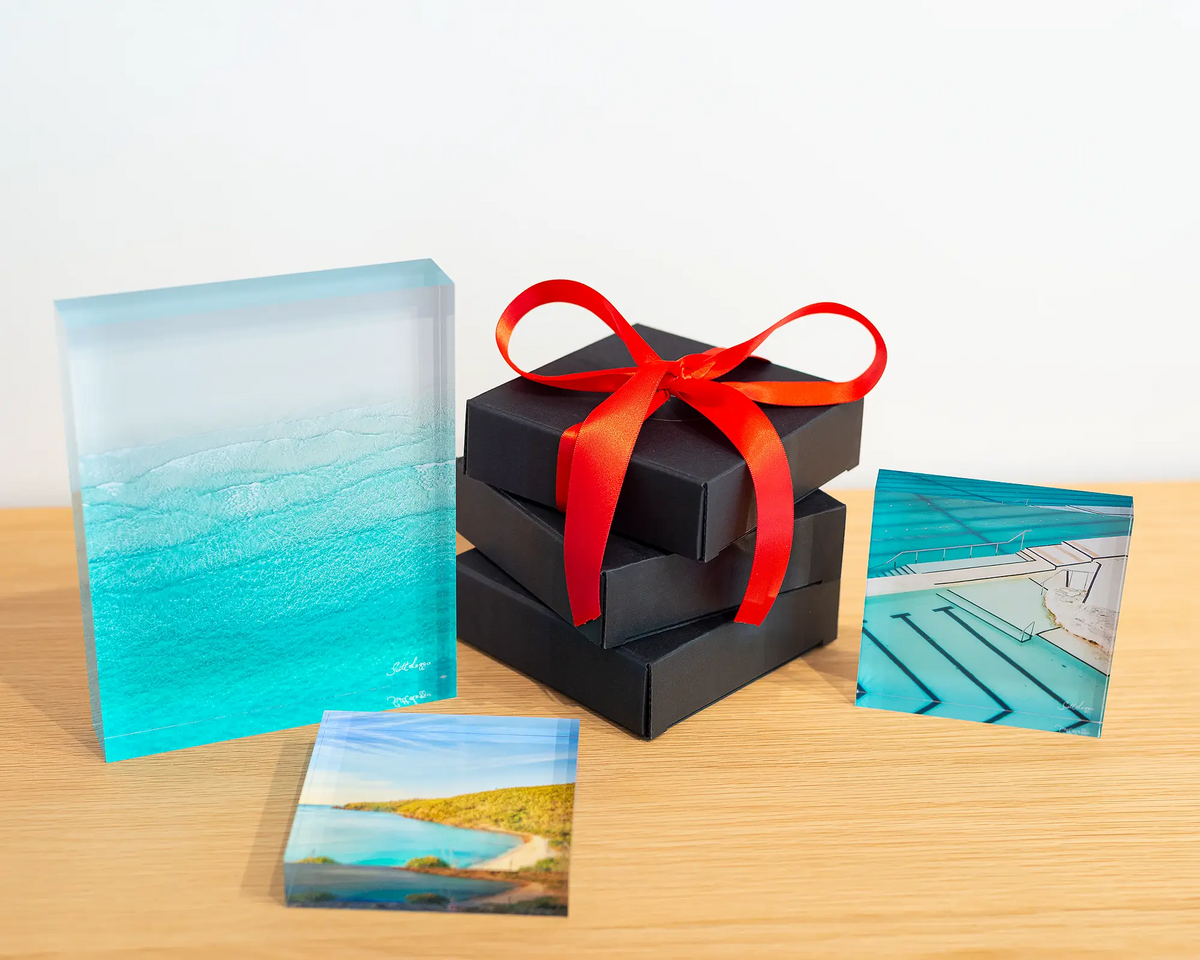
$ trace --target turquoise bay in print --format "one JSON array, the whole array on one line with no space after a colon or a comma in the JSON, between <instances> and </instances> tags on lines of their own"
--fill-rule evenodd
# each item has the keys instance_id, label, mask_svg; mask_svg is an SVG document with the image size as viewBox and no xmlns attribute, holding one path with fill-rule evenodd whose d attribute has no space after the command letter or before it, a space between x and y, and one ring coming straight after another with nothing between
<instances>
[{"instance_id":1,"label":"turquoise bay in print","mask_svg":"<svg viewBox=\"0 0 1200 960\"><path fill-rule=\"evenodd\" d=\"M71 478L93 720L107 760L122 759L318 721L326 708L378 711L455 695L454 538L453 284L431 260L404 263L61 301L57 307Z\"/></svg>"},{"instance_id":2,"label":"turquoise bay in print","mask_svg":"<svg viewBox=\"0 0 1200 960\"><path fill-rule=\"evenodd\" d=\"M329 711L322 720L284 854L285 897L288 906L491 913L566 916L578 743L578 719L434 715Z\"/></svg>"},{"instance_id":3,"label":"turquoise bay in print","mask_svg":"<svg viewBox=\"0 0 1200 960\"><path fill-rule=\"evenodd\" d=\"M861 706L1097 737L1101 734L1133 519L1133 500L1127 496L881 470L875 492L856 702Z\"/></svg>"}]
</instances>

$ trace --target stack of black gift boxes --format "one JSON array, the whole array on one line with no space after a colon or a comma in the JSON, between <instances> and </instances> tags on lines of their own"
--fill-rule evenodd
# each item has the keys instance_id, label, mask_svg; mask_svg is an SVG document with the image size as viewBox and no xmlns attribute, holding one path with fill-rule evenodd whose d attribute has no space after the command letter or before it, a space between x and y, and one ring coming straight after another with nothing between
<instances>
[{"instance_id":1,"label":"stack of black gift boxes","mask_svg":"<svg viewBox=\"0 0 1200 960\"><path fill-rule=\"evenodd\" d=\"M697 412L673 398L644 423L628 469L603 562L600 617L578 628L572 624L563 561L565 518L554 506L558 446L563 431L583 420L607 395L561 390L518 378L467 402L465 455L457 468L457 530L476 548L457 557L459 638L647 739L801 654L836 637L846 507L816 488L858 463L863 401L829 407L761 407L780 435L789 460L796 499L792 554L778 599L759 627L734 621L750 571L755 535L754 491L746 463L727 438ZM537 370L552 375L628 366L633 362L621 341L613 335ZM709 349L709 345L639 325L635 329L662 358L670 360ZM753 357L722 378L737 381L790 381L818 379Z\"/></svg>"}]
</instances>

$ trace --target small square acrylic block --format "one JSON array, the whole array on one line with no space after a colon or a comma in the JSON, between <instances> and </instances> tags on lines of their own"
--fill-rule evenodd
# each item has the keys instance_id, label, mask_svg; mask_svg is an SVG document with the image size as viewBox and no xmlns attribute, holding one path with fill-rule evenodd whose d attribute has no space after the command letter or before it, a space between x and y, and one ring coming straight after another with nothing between
<instances>
[{"instance_id":1,"label":"small square acrylic block","mask_svg":"<svg viewBox=\"0 0 1200 960\"><path fill-rule=\"evenodd\" d=\"M1133 519L1131 497L881 470L875 495L856 703L863 706L1091 736L1100 736Z\"/></svg>"},{"instance_id":2,"label":"small square acrylic block","mask_svg":"<svg viewBox=\"0 0 1200 960\"><path fill-rule=\"evenodd\" d=\"M325 709L375 710L455 696L453 284L431 260L60 301L57 305L72 493L93 719L108 761L317 722Z\"/></svg>"}]
</instances>

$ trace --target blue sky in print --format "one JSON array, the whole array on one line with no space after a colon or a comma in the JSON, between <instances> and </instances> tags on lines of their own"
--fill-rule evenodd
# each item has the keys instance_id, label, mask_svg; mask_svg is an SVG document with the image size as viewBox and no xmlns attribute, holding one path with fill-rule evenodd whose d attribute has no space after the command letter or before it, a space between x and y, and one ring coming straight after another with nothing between
<instances>
[{"instance_id":1,"label":"blue sky in print","mask_svg":"<svg viewBox=\"0 0 1200 960\"><path fill-rule=\"evenodd\" d=\"M578 721L542 718L461 716L326 711L300 799L301 804L335 805L349 802L445 797L500 788L574 782L577 753Z\"/></svg>"}]
</instances>

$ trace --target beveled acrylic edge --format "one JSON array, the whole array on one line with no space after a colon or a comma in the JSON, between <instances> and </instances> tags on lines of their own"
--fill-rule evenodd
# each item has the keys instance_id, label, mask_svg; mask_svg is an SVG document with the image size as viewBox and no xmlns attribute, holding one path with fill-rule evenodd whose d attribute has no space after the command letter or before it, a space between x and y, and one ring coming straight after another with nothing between
<instances>
[{"instance_id":1,"label":"beveled acrylic edge","mask_svg":"<svg viewBox=\"0 0 1200 960\"><path fill-rule=\"evenodd\" d=\"M431 258L416 260L199 284L58 300L53 303L66 329L74 329L111 323L171 317L258 306L427 287L452 286L452 281Z\"/></svg>"},{"instance_id":2,"label":"beveled acrylic edge","mask_svg":"<svg viewBox=\"0 0 1200 960\"><path fill-rule=\"evenodd\" d=\"M974 500L1029 505L1034 496L1030 492L1044 494L1053 499L1038 498L1044 501L1038 505L1054 506L1059 505L1129 507L1132 519L1134 504L1132 496L1048 485L1028 484L880 468L877 473L875 491L882 489L887 493L908 492L903 485L908 478L927 479L947 484L947 489L953 489L954 484L971 484L988 488L987 494L961 489L957 490L957 499ZM1009 499L995 500L1006 495Z\"/></svg>"}]
</instances>

